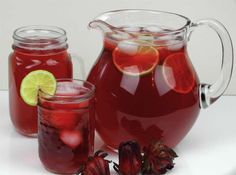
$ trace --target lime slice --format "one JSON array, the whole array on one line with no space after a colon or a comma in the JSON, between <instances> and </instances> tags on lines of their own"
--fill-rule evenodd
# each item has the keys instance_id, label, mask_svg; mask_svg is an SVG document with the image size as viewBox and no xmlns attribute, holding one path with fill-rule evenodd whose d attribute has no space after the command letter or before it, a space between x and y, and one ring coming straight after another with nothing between
<instances>
[{"instance_id":1,"label":"lime slice","mask_svg":"<svg viewBox=\"0 0 236 175\"><path fill-rule=\"evenodd\" d=\"M20 92L21 96L25 103L26 103L31 106L36 106L38 101L38 93L39 89L46 93L53 96L56 90L56 80L53 74L47 71L43 70L37 70L31 72L25 76L21 83Z\"/></svg>"}]
</instances>

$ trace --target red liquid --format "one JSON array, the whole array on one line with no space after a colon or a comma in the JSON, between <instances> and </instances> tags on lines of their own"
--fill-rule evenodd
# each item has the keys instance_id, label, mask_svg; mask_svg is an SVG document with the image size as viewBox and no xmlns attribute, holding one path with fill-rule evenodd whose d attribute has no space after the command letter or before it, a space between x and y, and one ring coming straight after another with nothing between
<instances>
[{"instance_id":1,"label":"red liquid","mask_svg":"<svg viewBox=\"0 0 236 175\"><path fill-rule=\"evenodd\" d=\"M89 155L92 155L93 151L94 139L94 116L93 99L88 100L80 102L74 102L65 98L63 102L55 98L56 99L50 99L50 101L45 101L42 99L40 99L39 108L38 106L39 126L38 138L39 146L39 156L42 162L46 169L50 171L55 173L66 174L71 174L75 173L79 170L80 166L84 164L87 160Z\"/></svg>"},{"instance_id":2,"label":"red liquid","mask_svg":"<svg viewBox=\"0 0 236 175\"><path fill-rule=\"evenodd\" d=\"M153 140L162 138L168 146L173 147L180 142L190 129L195 121L199 113L198 78L187 56L186 49L184 45L180 48L171 49L167 46L159 47L155 47L158 51L159 55L152 51L147 51L151 54L140 53L131 56L119 50L114 43L111 44L106 37L105 43L105 47L100 57L95 64L89 75L88 80L96 86L96 103L95 107L96 115L96 128L101 137L108 146L117 149L120 142L128 140L138 140L142 146ZM131 75L120 70L127 66L128 70L137 65L142 64L142 61L151 63L154 56L157 56L158 62L153 69L143 74L139 74ZM122 65L118 67L114 63ZM131 70L135 73L138 70Z\"/></svg>"},{"instance_id":3,"label":"red liquid","mask_svg":"<svg viewBox=\"0 0 236 175\"><path fill-rule=\"evenodd\" d=\"M20 86L23 79L26 75L32 71L37 70L45 70L49 71L54 74L56 78L72 78L72 66L71 59L67 52L66 48L63 48L55 50L27 50L15 47L13 53L9 57L9 99L10 113L11 119L17 131L25 135L30 136L37 133L37 108L30 106L23 101L20 95Z\"/></svg>"}]
</instances>

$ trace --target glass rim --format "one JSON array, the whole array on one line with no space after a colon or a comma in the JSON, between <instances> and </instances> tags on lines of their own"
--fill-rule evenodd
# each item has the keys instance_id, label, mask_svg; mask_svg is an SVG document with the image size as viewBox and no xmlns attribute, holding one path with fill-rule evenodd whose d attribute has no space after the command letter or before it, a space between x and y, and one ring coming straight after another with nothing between
<instances>
[{"instance_id":1,"label":"glass rim","mask_svg":"<svg viewBox=\"0 0 236 175\"><path fill-rule=\"evenodd\" d=\"M71 96L67 95L55 95L57 94L51 95L50 94L43 92L40 88L39 91L38 98L43 98L45 100L49 100L54 97L58 99L57 101L61 99L69 98L70 99L88 99L94 96L95 92L95 85L85 80L80 79L68 78L58 78L60 79L56 79L57 84L59 82L80 82L85 83L91 87L87 88L89 89L89 91L82 95L75 95Z\"/></svg>"},{"instance_id":2,"label":"glass rim","mask_svg":"<svg viewBox=\"0 0 236 175\"><path fill-rule=\"evenodd\" d=\"M114 10L108 11L101 13L96 17L94 18L96 19L100 18L104 16L111 15L118 13L125 12L143 12L161 14L167 14L177 16L185 20L185 24L180 27L177 28L173 30L161 32L164 34L169 34L178 33L185 29L189 26L190 26L191 22L191 20L187 17L183 15L171 12L158 10L141 9L117 9L119 10ZM116 29L122 31L126 32L125 30L118 28ZM114 28L116 28L115 26Z\"/></svg>"},{"instance_id":3,"label":"glass rim","mask_svg":"<svg viewBox=\"0 0 236 175\"><path fill-rule=\"evenodd\" d=\"M58 37L51 37L50 39L58 40L62 38L66 38L66 31L62 28L56 26L50 25L26 25L28 26L23 26L18 28L14 30L13 35L13 39L18 40L25 40L27 38L28 41L36 41L36 39L29 38L22 36L19 35L20 32L25 32L31 30L37 30L35 31L43 30L51 32L55 32L61 35L57 36Z\"/></svg>"},{"instance_id":4,"label":"glass rim","mask_svg":"<svg viewBox=\"0 0 236 175\"><path fill-rule=\"evenodd\" d=\"M14 40L13 46L14 46L28 50L49 50L61 48L68 48L67 41L66 31L63 29L59 27L50 25L27 25L29 26L25 26L17 28L13 33L13 42Z\"/></svg>"}]
</instances>

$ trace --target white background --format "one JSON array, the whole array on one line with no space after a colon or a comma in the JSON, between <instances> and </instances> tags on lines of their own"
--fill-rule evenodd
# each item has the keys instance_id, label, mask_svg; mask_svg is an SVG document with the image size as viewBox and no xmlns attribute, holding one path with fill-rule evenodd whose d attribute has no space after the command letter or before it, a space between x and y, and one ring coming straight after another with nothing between
<instances>
[{"instance_id":1,"label":"white background","mask_svg":"<svg viewBox=\"0 0 236 175\"><path fill-rule=\"evenodd\" d=\"M102 46L102 39L100 33L96 31L91 31L87 29L87 25L91 19L102 12L110 10L129 8L140 8L175 12L186 16L193 20L201 19L206 17L218 19L220 21L225 25L232 37L234 43L236 43L236 0L161 0L4 0L0 0L0 85L0 89L7 89L8 79L8 56L11 51L12 37L13 30L21 26L36 24L44 24L60 26L66 30L68 34L70 48L70 52L77 53L84 63L86 74L88 73L100 51ZM189 53L192 61L200 78L201 82L211 83L214 82L219 74L221 61L221 49L219 41L216 34L211 30L203 27L203 28L196 30L189 45ZM226 93L229 94L236 94L236 71L234 71L233 79ZM76 69L75 72L78 76L79 65L75 65Z\"/></svg>"}]
</instances>

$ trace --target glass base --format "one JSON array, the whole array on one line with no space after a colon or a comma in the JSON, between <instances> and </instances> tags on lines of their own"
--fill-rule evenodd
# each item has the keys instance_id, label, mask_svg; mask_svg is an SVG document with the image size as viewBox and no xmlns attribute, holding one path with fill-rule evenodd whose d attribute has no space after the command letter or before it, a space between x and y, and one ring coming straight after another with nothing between
<instances>
[{"instance_id":1,"label":"glass base","mask_svg":"<svg viewBox=\"0 0 236 175\"><path fill-rule=\"evenodd\" d=\"M18 131L16 132L24 136L32 138L37 138L38 134L36 133L27 133L21 130L17 129L14 130Z\"/></svg>"}]
</instances>

